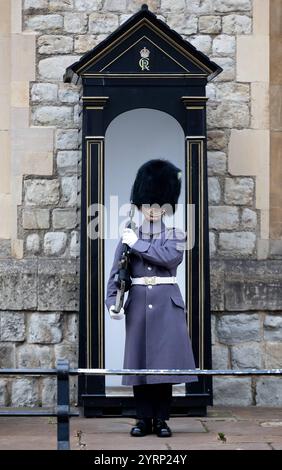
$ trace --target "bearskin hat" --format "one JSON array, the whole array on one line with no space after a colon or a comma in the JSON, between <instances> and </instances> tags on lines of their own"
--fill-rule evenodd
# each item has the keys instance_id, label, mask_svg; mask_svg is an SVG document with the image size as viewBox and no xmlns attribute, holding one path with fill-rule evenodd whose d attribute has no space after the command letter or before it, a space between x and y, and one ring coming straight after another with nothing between
<instances>
[{"instance_id":1,"label":"bearskin hat","mask_svg":"<svg viewBox=\"0 0 282 470\"><path fill-rule=\"evenodd\" d=\"M175 212L177 203L181 189L181 170L168 160L162 159L153 159L144 163L138 170L133 186L132 186L130 198L132 203L134 204L140 209L143 204L150 204L148 205L158 204L160 207L165 206L167 214L170 215Z\"/></svg>"}]
</instances>

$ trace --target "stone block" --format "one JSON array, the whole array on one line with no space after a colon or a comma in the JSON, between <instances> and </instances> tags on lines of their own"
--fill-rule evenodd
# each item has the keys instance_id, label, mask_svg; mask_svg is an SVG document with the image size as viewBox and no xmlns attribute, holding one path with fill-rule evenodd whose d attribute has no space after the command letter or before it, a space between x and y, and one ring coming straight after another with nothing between
<instances>
[{"instance_id":1,"label":"stone block","mask_svg":"<svg viewBox=\"0 0 282 470\"><path fill-rule=\"evenodd\" d=\"M211 232L209 232L209 244L210 256L214 255L216 251L216 244L215 233Z\"/></svg>"},{"instance_id":2,"label":"stone block","mask_svg":"<svg viewBox=\"0 0 282 470\"><path fill-rule=\"evenodd\" d=\"M23 313L12 312L8 312L2 311L0 314L0 341L11 341L16 342L25 340L25 318Z\"/></svg>"},{"instance_id":3,"label":"stone block","mask_svg":"<svg viewBox=\"0 0 282 470\"><path fill-rule=\"evenodd\" d=\"M81 34L86 32L87 30L88 20L88 16L83 13L79 13L75 12L77 13L66 13L64 16L64 30L69 33L79 33Z\"/></svg>"},{"instance_id":4,"label":"stone block","mask_svg":"<svg viewBox=\"0 0 282 470\"><path fill-rule=\"evenodd\" d=\"M211 314L211 342L212 346L216 345L217 341L216 326L216 315L212 313Z\"/></svg>"},{"instance_id":5,"label":"stone block","mask_svg":"<svg viewBox=\"0 0 282 470\"><path fill-rule=\"evenodd\" d=\"M36 83L32 86L31 93L31 98L33 102L45 103L48 102L53 103L57 101L58 86L56 84L48 83Z\"/></svg>"},{"instance_id":6,"label":"stone block","mask_svg":"<svg viewBox=\"0 0 282 470\"><path fill-rule=\"evenodd\" d=\"M282 346L282 342L266 342L265 347L265 366L268 370L269 369L281 368Z\"/></svg>"},{"instance_id":7,"label":"stone block","mask_svg":"<svg viewBox=\"0 0 282 470\"><path fill-rule=\"evenodd\" d=\"M235 53L236 44L235 37L224 34L215 37L213 41L213 55L226 57L230 56L233 56Z\"/></svg>"},{"instance_id":8,"label":"stone block","mask_svg":"<svg viewBox=\"0 0 282 470\"><path fill-rule=\"evenodd\" d=\"M276 280L270 281L266 279L264 280L247 279L246 272L241 280L236 281L229 278L225 286L225 290L226 306L227 310L236 310L240 311L251 310L276 310L281 308L282 302L281 280Z\"/></svg>"},{"instance_id":9,"label":"stone block","mask_svg":"<svg viewBox=\"0 0 282 470\"><path fill-rule=\"evenodd\" d=\"M282 407L282 377L276 377L266 376L264 377L257 378L256 389L256 406L277 407Z\"/></svg>"},{"instance_id":10,"label":"stone block","mask_svg":"<svg viewBox=\"0 0 282 470\"><path fill-rule=\"evenodd\" d=\"M74 52L79 53L85 53L96 46L100 41L101 40L105 39L107 35L98 35L100 36L86 34L88 35L75 35L74 40Z\"/></svg>"},{"instance_id":11,"label":"stone block","mask_svg":"<svg viewBox=\"0 0 282 470\"><path fill-rule=\"evenodd\" d=\"M213 311L224 311L224 266L222 262L215 261L211 261L210 265L211 269L210 271L211 297L211 307Z\"/></svg>"},{"instance_id":12,"label":"stone block","mask_svg":"<svg viewBox=\"0 0 282 470\"><path fill-rule=\"evenodd\" d=\"M228 142L226 134L226 132L221 130L208 130L207 136L208 140L207 145L209 151L214 151L224 150L227 146ZM209 155L213 153L214 152L208 152L208 157L209 159ZM213 156L216 158L216 155Z\"/></svg>"},{"instance_id":13,"label":"stone block","mask_svg":"<svg viewBox=\"0 0 282 470\"><path fill-rule=\"evenodd\" d=\"M211 175L222 175L226 173L227 164L227 160L226 155L224 152L216 151L208 151L208 157L207 161L208 167L208 174Z\"/></svg>"},{"instance_id":14,"label":"stone block","mask_svg":"<svg viewBox=\"0 0 282 470\"><path fill-rule=\"evenodd\" d=\"M242 369L247 368L262 369L264 365L263 362L263 353L260 343L250 342L249 343L236 345L231 347L231 363L233 369Z\"/></svg>"},{"instance_id":15,"label":"stone block","mask_svg":"<svg viewBox=\"0 0 282 470\"><path fill-rule=\"evenodd\" d=\"M67 206L76 206L77 202L77 176L66 176L61 178L62 203Z\"/></svg>"},{"instance_id":16,"label":"stone block","mask_svg":"<svg viewBox=\"0 0 282 470\"><path fill-rule=\"evenodd\" d=\"M198 15L211 14L215 11L214 10L213 0L188 0L190 1L186 2L186 6L187 12L192 13L197 13Z\"/></svg>"},{"instance_id":17,"label":"stone block","mask_svg":"<svg viewBox=\"0 0 282 470\"><path fill-rule=\"evenodd\" d=\"M56 148L59 150L68 150L77 149L78 147L78 130L76 129L58 129L56 135Z\"/></svg>"},{"instance_id":18,"label":"stone block","mask_svg":"<svg viewBox=\"0 0 282 470\"><path fill-rule=\"evenodd\" d=\"M70 10L73 8L74 4L74 0L49 0L49 9L52 11L58 11L62 10L63 11ZM94 9L94 6L93 7Z\"/></svg>"},{"instance_id":19,"label":"stone block","mask_svg":"<svg viewBox=\"0 0 282 470\"><path fill-rule=\"evenodd\" d=\"M38 68L40 77L45 80L57 81L62 82L65 71L68 66L79 60L79 56L75 55L67 55L63 56L63 55L45 58L39 61Z\"/></svg>"},{"instance_id":20,"label":"stone block","mask_svg":"<svg viewBox=\"0 0 282 470\"><path fill-rule=\"evenodd\" d=\"M44 251L45 255L49 256L57 256L63 254L66 248L67 238L67 234L63 232L49 232L45 234L44 239Z\"/></svg>"},{"instance_id":21,"label":"stone block","mask_svg":"<svg viewBox=\"0 0 282 470\"><path fill-rule=\"evenodd\" d=\"M15 378L11 383L11 405L15 407L34 407L39 405L39 384L38 379L34 378Z\"/></svg>"},{"instance_id":22,"label":"stone block","mask_svg":"<svg viewBox=\"0 0 282 470\"><path fill-rule=\"evenodd\" d=\"M223 17L222 20L222 29L224 34L251 34L252 26L252 20L249 16L243 15L231 14L233 15L228 15Z\"/></svg>"},{"instance_id":23,"label":"stone block","mask_svg":"<svg viewBox=\"0 0 282 470\"><path fill-rule=\"evenodd\" d=\"M37 260L20 260L8 259L6 260L0 260L0 296L1 308L4 310L20 310L33 309L37 307Z\"/></svg>"},{"instance_id":24,"label":"stone block","mask_svg":"<svg viewBox=\"0 0 282 470\"><path fill-rule=\"evenodd\" d=\"M264 337L266 341L282 341L282 316L277 313L277 314L270 315L272 314L266 314L264 321Z\"/></svg>"},{"instance_id":25,"label":"stone block","mask_svg":"<svg viewBox=\"0 0 282 470\"><path fill-rule=\"evenodd\" d=\"M239 216L238 209L234 207L224 206L209 206L209 227L212 229L222 230L223 229L237 229L239 222Z\"/></svg>"},{"instance_id":26,"label":"stone block","mask_svg":"<svg viewBox=\"0 0 282 470\"><path fill-rule=\"evenodd\" d=\"M48 344L59 343L62 338L62 319L61 314L57 313L34 313L30 315L28 328L27 335L27 341L30 343Z\"/></svg>"},{"instance_id":27,"label":"stone block","mask_svg":"<svg viewBox=\"0 0 282 470\"><path fill-rule=\"evenodd\" d=\"M38 254L40 250L40 238L38 234L36 233L32 234L31 234L26 237L26 250L31 254Z\"/></svg>"},{"instance_id":28,"label":"stone block","mask_svg":"<svg viewBox=\"0 0 282 470\"><path fill-rule=\"evenodd\" d=\"M76 103L79 101L79 93L76 87L72 85L65 84L65 85L60 87L59 90L59 98L60 102L65 103L71 104Z\"/></svg>"},{"instance_id":29,"label":"stone block","mask_svg":"<svg viewBox=\"0 0 282 470\"><path fill-rule=\"evenodd\" d=\"M54 368L55 366L54 357L52 349L48 346L43 346L35 344L24 344L16 348L17 363L17 367L22 368Z\"/></svg>"},{"instance_id":30,"label":"stone block","mask_svg":"<svg viewBox=\"0 0 282 470\"><path fill-rule=\"evenodd\" d=\"M40 15L28 16L25 21L25 27L27 30L38 31L46 31L50 30L54 31L59 30L63 28L63 16L58 14L51 14L47 15Z\"/></svg>"},{"instance_id":31,"label":"stone block","mask_svg":"<svg viewBox=\"0 0 282 470\"><path fill-rule=\"evenodd\" d=\"M220 202L221 196L221 191L220 184L218 178L214 177L209 177L208 180L208 196L209 204L216 204Z\"/></svg>"},{"instance_id":32,"label":"stone block","mask_svg":"<svg viewBox=\"0 0 282 470\"><path fill-rule=\"evenodd\" d=\"M57 165L58 171L60 175L66 175L70 173L73 173L77 171L77 166L81 155L79 151L59 151L57 155Z\"/></svg>"},{"instance_id":33,"label":"stone block","mask_svg":"<svg viewBox=\"0 0 282 470\"><path fill-rule=\"evenodd\" d=\"M78 311L79 292L78 285L79 281L76 272L76 264L71 260L62 259L58 260L54 259L55 260L38 260L38 284L38 306L40 311L52 311L56 310L65 311Z\"/></svg>"},{"instance_id":34,"label":"stone block","mask_svg":"<svg viewBox=\"0 0 282 470\"><path fill-rule=\"evenodd\" d=\"M0 405L1 407L5 407L8 406L8 402L9 398L8 393L8 381L5 379L0 379Z\"/></svg>"},{"instance_id":35,"label":"stone block","mask_svg":"<svg viewBox=\"0 0 282 470\"><path fill-rule=\"evenodd\" d=\"M79 318L77 313L67 313L65 316L65 326L64 339L68 342L73 343L77 343L78 339L78 322Z\"/></svg>"},{"instance_id":36,"label":"stone block","mask_svg":"<svg viewBox=\"0 0 282 470\"><path fill-rule=\"evenodd\" d=\"M248 104L240 102L234 101L228 101L224 100L223 102L219 101L215 101L208 103L207 107L208 109L207 119L209 127L226 128L246 128L249 126L250 118L250 112Z\"/></svg>"},{"instance_id":37,"label":"stone block","mask_svg":"<svg viewBox=\"0 0 282 470\"><path fill-rule=\"evenodd\" d=\"M44 9L48 8L48 0L24 0L24 6L23 4L24 10L33 10Z\"/></svg>"},{"instance_id":38,"label":"stone block","mask_svg":"<svg viewBox=\"0 0 282 470\"><path fill-rule=\"evenodd\" d=\"M219 82L225 82L235 80L236 71L235 62L233 58L227 57L211 57L211 60L215 61L223 70L214 80L214 83Z\"/></svg>"},{"instance_id":39,"label":"stone block","mask_svg":"<svg viewBox=\"0 0 282 470\"><path fill-rule=\"evenodd\" d=\"M221 17L219 16L201 16L199 19L199 32L202 33L215 34L219 34L221 31Z\"/></svg>"},{"instance_id":40,"label":"stone block","mask_svg":"<svg viewBox=\"0 0 282 470\"><path fill-rule=\"evenodd\" d=\"M242 212L242 224L243 228L255 229L257 226L257 215L255 211L247 208L244 208Z\"/></svg>"},{"instance_id":41,"label":"stone block","mask_svg":"<svg viewBox=\"0 0 282 470\"><path fill-rule=\"evenodd\" d=\"M75 231L73 231L71 232L70 251L70 257L74 258L78 258L80 255L80 247L79 236L79 232Z\"/></svg>"},{"instance_id":42,"label":"stone block","mask_svg":"<svg viewBox=\"0 0 282 470\"><path fill-rule=\"evenodd\" d=\"M50 227L49 214L49 209L24 209L23 212L23 228L26 229L47 229Z\"/></svg>"},{"instance_id":43,"label":"stone block","mask_svg":"<svg viewBox=\"0 0 282 470\"><path fill-rule=\"evenodd\" d=\"M70 229L75 228L77 221L76 209L62 209L58 208L53 210L53 227L56 229Z\"/></svg>"},{"instance_id":44,"label":"stone block","mask_svg":"<svg viewBox=\"0 0 282 470\"><path fill-rule=\"evenodd\" d=\"M214 3L214 8L216 12L224 13L234 11L250 11L252 7L252 3L251 0L216 0L212 3Z\"/></svg>"},{"instance_id":45,"label":"stone block","mask_svg":"<svg viewBox=\"0 0 282 470\"><path fill-rule=\"evenodd\" d=\"M212 349L212 368L215 369L228 369L229 367L229 352L228 347L219 344L215 344Z\"/></svg>"},{"instance_id":46,"label":"stone block","mask_svg":"<svg viewBox=\"0 0 282 470\"><path fill-rule=\"evenodd\" d=\"M48 406L52 407L57 400L57 388L56 377L46 377L44 378L43 378L41 383L42 391L42 405L48 407Z\"/></svg>"},{"instance_id":47,"label":"stone block","mask_svg":"<svg viewBox=\"0 0 282 470\"><path fill-rule=\"evenodd\" d=\"M180 12L174 13L168 13L167 18L167 22L170 28L177 30L178 33L184 35L196 34L197 32L198 22L198 18L196 14L187 15L187 13L178 13Z\"/></svg>"},{"instance_id":48,"label":"stone block","mask_svg":"<svg viewBox=\"0 0 282 470\"><path fill-rule=\"evenodd\" d=\"M210 55L211 51L212 44L212 40L210 36L206 35L195 35L197 36L193 36L189 37L189 43L190 41L192 45L202 52L207 55Z\"/></svg>"},{"instance_id":49,"label":"stone block","mask_svg":"<svg viewBox=\"0 0 282 470\"><path fill-rule=\"evenodd\" d=\"M33 122L35 125L52 126L60 126L71 127L73 124L73 111L72 107L64 106L40 106L34 109L33 108L32 117Z\"/></svg>"},{"instance_id":50,"label":"stone block","mask_svg":"<svg viewBox=\"0 0 282 470\"><path fill-rule=\"evenodd\" d=\"M0 368L15 368L15 344L3 343L5 344L0 344ZM1 399L0 397L0 401L1 403ZM0 382L1 384L1 379ZM1 391L0 394L1 396Z\"/></svg>"},{"instance_id":51,"label":"stone block","mask_svg":"<svg viewBox=\"0 0 282 470\"><path fill-rule=\"evenodd\" d=\"M29 179L24 181L25 201L25 205L37 205L39 206L44 205L54 205L58 203L59 199L59 181L55 179Z\"/></svg>"},{"instance_id":52,"label":"stone block","mask_svg":"<svg viewBox=\"0 0 282 470\"><path fill-rule=\"evenodd\" d=\"M94 3L93 0L74 0L75 4L75 10L82 11L86 11L91 12L96 10L100 10L102 6L102 0L96 0Z\"/></svg>"},{"instance_id":53,"label":"stone block","mask_svg":"<svg viewBox=\"0 0 282 470\"><path fill-rule=\"evenodd\" d=\"M216 377L213 379L214 401L213 399L214 405L225 406L249 406L253 404L252 391L252 385L251 378L227 377L222 378L220 377Z\"/></svg>"},{"instance_id":54,"label":"stone block","mask_svg":"<svg viewBox=\"0 0 282 470\"><path fill-rule=\"evenodd\" d=\"M74 342L64 341L59 344L55 345L55 353L56 361L59 359L66 359L70 361L70 367L77 367L78 365L78 351L77 342Z\"/></svg>"},{"instance_id":55,"label":"stone block","mask_svg":"<svg viewBox=\"0 0 282 470\"><path fill-rule=\"evenodd\" d=\"M126 0L105 0L104 7L105 10L110 11L115 11L120 13L122 11L126 10L127 2ZM179 6L181 3L185 5L185 0L175 0L174 6L176 11L178 8L179 10Z\"/></svg>"},{"instance_id":56,"label":"stone block","mask_svg":"<svg viewBox=\"0 0 282 470\"><path fill-rule=\"evenodd\" d=\"M258 314L242 314L239 313L235 314L225 314L218 317L217 322L217 335L220 342L226 344L231 344L229 345L250 341L261 341L262 335L260 329L260 320Z\"/></svg>"},{"instance_id":57,"label":"stone block","mask_svg":"<svg viewBox=\"0 0 282 470\"><path fill-rule=\"evenodd\" d=\"M235 178L225 178L225 204L244 205L252 205L254 196L254 182L252 178Z\"/></svg>"},{"instance_id":58,"label":"stone block","mask_svg":"<svg viewBox=\"0 0 282 470\"><path fill-rule=\"evenodd\" d=\"M245 84L228 82L224 82L222 83L218 83L216 87L216 99L220 101L226 100L230 100L238 102L243 102L248 103L250 99L250 88L249 84Z\"/></svg>"},{"instance_id":59,"label":"stone block","mask_svg":"<svg viewBox=\"0 0 282 470\"><path fill-rule=\"evenodd\" d=\"M100 12L94 12L89 15L89 32L91 33L98 34L103 33L101 34L110 33L118 27L118 15L114 13Z\"/></svg>"},{"instance_id":60,"label":"stone block","mask_svg":"<svg viewBox=\"0 0 282 470\"><path fill-rule=\"evenodd\" d=\"M73 50L73 38L68 36L60 35L43 35L38 38L38 52L41 54L62 54L71 53Z\"/></svg>"},{"instance_id":61,"label":"stone block","mask_svg":"<svg viewBox=\"0 0 282 470\"><path fill-rule=\"evenodd\" d=\"M243 255L252 255L255 249L256 235L252 232L221 232L219 235L219 248L222 253L231 254L234 256Z\"/></svg>"}]
</instances>

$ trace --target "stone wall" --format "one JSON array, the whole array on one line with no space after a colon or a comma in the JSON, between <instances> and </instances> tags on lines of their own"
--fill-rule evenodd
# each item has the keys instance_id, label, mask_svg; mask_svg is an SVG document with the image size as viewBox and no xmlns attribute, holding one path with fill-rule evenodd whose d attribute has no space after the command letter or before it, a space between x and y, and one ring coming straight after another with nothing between
<instances>
[{"instance_id":1,"label":"stone wall","mask_svg":"<svg viewBox=\"0 0 282 470\"><path fill-rule=\"evenodd\" d=\"M150 9L199 49L225 69L208 87L208 154L213 327L213 368L281 367L282 339L281 261L269 252L269 77L267 73L269 60L269 0L153 0L147 2ZM98 43L141 7L143 0L27 0L22 2L12 0L13 15L22 15L22 37L33 37L36 58L26 101L27 113L20 130L33 133L32 144L24 156L29 165L16 180L21 198L16 199L10 227L16 224L16 233L7 227L1 241L1 260L0 367L38 366L52 367L58 357L68 356L74 366L77 362L77 322L79 282L78 268L80 203L80 140L81 114L78 106L80 88L61 82L65 68ZM215 404L281 405L282 378L216 378L214 382ZM24 379L13 380L0 379L0 404L13 405L51 403L55 392L53 379ZM42 130L49 135L47 154L37 149ZM12 133L10 139L24 151L27 142ZM19 109L23 92L18 84L14 96Z\"/></svg>"}]
</instances>

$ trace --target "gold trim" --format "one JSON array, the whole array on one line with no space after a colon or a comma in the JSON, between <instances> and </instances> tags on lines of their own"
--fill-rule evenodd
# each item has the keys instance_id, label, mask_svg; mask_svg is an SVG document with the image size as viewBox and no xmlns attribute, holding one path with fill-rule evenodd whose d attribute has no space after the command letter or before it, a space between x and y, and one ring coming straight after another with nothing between
<instances>
[{"instance_id":1,"label":"gold trim","mask_svg":"<svg viewBox=\"0 0 282 470\"><path fill-rule=\"evenodd\" d=\"M186 106L186 109L191 110L204 110L205 108L206 107L194 106L189 107L191 106Z\"/></svg>"},{"instance_id":2,"label":"gold trim","mask_svg":"<svg viewBox=\"0 0 282 470\"><path fill-rule=\"evenodd\" d=\"M206 101L210 98L202 96L182 96L181 98L184 102L187 101L194 101L194 100L196 101L201 100Z\"/></svg>"},{"instance_id":3,"label":"gold trim","mask_svg":"<svg viewBox=\"0 0 282 470\"><path fill-rule=\"evenodd\" d=\"M87 338L86 342L87 356L87 367L92 367L92 355L91 344L92 346L91 336L90 331L91 333L91 242L89 242L88 229L88 221L89 217L88 213L89 209L89 203L91 200L91 194L90 192L91 186L88 182L91 173L90 169L91 161L89 157L89 153L91 154L89 147L90 142L87 142L86 153L86 165L87 171L86 186L86 197L87 195L86 207L87 214L86 221L86 254L87 260L86 264L87 268L86 279L86 318L87 332L86 336Z\"/></svg>"},{"instance_id":4,"label":"gold trim","mask_svg":"<svg viewBox=\"0 0 282 470\"><path fill-rule=\"evenodd\" d=\"M192 229L190 213L192 201L192 171L191 156L189 151L190 149L188 145L186 145L186 155L187 177L186 188L188 188L188 213L187 222L188 228L187 226L188 236L188 246L189 250L186 254L186 262L188 265L187 269L188 277L188 284L187 282L188 290L188 301L189 309L188 314L189 334L192 342L192 327L193 323L192 314L192 258L191 239L191 235Z\"/></svg>"},{"instance_id":5,"label":"gold trim","mask_svg":"<svg viewBox=\"0 0 282 470\"><path fill-rule=\"evenodd\" d=\"M93 106L90 107L86 106L86 109L89 110L101 110L105 109L103 107L95 106L97 107Z\"/></svg>"},{"instance_id":6,"label":"gold trim","mask_svg":"<svg viewBox=\"0 0 282 470\"><path fill-rule=\"evenodd\" d=\"M101 101L104 100L108 100L109 98L109 96L82 96L81 99L84 100L98 100L96 101L101 100Z\"/></svg>"},{"instance_id":7,"label":"gold trim","mask_svg":"<svg viewBox=\"0 0 282 470\"><path fill-rule=\"evenodd\" d=\"M190 140L193 139L198 139L196 140L201 139L206 139L206 136L186 136L186 139Z\"/></svg>"},{"instance_id":8,"label":"gold trim","mask_svg":"<svg viewBox=\"0 0 282 470\"><path fill-rule=\"evenodd\" d=\"M90 64L95 64L102 54L102 58L106 54L108 49L114 49L114 44L121 44L121 39L127 36L130 36L130 32L135 32L139 30L143 25L147 23L148 28L149 28L161 37L162 37L176 49L177 49L187 58L196 65L210 73L214 72L210 69L200 61L193 56L176 42L173 40L145 18L143 18L137 23L128 30L126 31L114 41L94 57L91 59L78 69L76 73L79 74L80 71L84 69Z\"/></svg>"},{"instance_id":9,"label":"gold trim","mask_svg":"<svg viewBox=\"0 0 282 470\"><path fill-rule=\"evenodd\" d=\"M97 139L101 140L105 138L104 136L85 136L85 139Z\"/></svg>"},{"instance_id":10,"label":"gold trim","mask_svg":"<svg viewBox=\"0 0 282 470\"><path fill-rule=\"evenodd\" d=\"M200 211L199 218L200 220L199 227L200 251L199 249L200 257L200 270L199 277L200 281L199 290L201 292L200 305L200 323L199 328L201 340L200 359L200 368L203 369L204 367L204 306L205 302L204 275L204 188L204 172L203 149L203 141L199 141L200 147L199 170L199 182L201 190L200 190L199 213Z\"/></svg>"},{"instance_id":11,"label":"gold trim","mask_svg":"<svg viewBox=\"0 0 282 470\"><path fill-rule=\"evenodd\" d=\"M102 74L98 73L83 73L82 72L81 77L97 77L102 78L100 77L107 78L128 78L126 77L135 78L170 78L180 78L178 77L187 78L192 78L207 77L207 74L189 74L181 73L177 74L177 73L173 74L161 73L152 74L148 73L142 74L144 73L106 73Z\"/></svg>"},{"instance_id":12,"label":"gold trim","mask_svg":"<svg viewBox=\"0 0 282 470\"><path fill-rule=\"evenodd\" d=\"M199 253L199 287L197 291L199 296L198 298L199 306L198 318L199 324L199 336L198 340L199 366L202 370L204 367L204 314L205 294L204 287L205 287L204 280L204 229L203 231L204 203L203 181L204 173L204 140L196 140L190 141L187 138L187 148L186 152L188 156L188 183L189 193L188 203L192 204L192 180L193 176L192 171L192 146L197 144L198 150L197 154L198 158L198 172L199 198L198 217L199 231L198 235ZM188 272L190 276L188 284L189 294L189 326L191 341L193 332L192 329L193 324L192 305L192 250L189 250L189 254L188 258L189 268Z\"/></svg>"},{"instance_id":13,"label":"gold trim","mask_svg":"<svg viewBox=\"0 0 282 470\"><path fill-rule=\"evenodd\" d=\"M92 144L98 145L97 159L98 157L98 203L104 205L104 193L103 189L104 175L104 140L95 135L91 139L86 139L86 166L87 170L86 185L86 194L87 198L86 205L87 214L92 203L91 196L91 172L92 150ZM91 261L92 257L91 250L91 239L88 235L88 230L86 230L86 248L87 264L86 284L87 288L86 297L86 313L87 335L87 342L86 346L87 352L87 361L88 367L92 368L92 313L91 280ZM104 368L104 310L103 306L104 292L104 281L98 284L98 339L99 343L98 352L98 367ZM102 277L104 272L104 241L100 234L103 234L104 220L103 215L99 210L98 217L99 236L98 239L98 264ZM89 214L87 220L87 228L89 221Z\"/></svg>"},{"instance_id":14,"label":"gold trim","mask_svg":"<svg viewBox=\"0 0 282 470\"><path fill-rule=\"evenodd\" d=\"M144 38L150 42L156 47L159 49L173 61L187 72L191 72L189 70L177 61L166 52L159 46L156 44L150 39L145 35L141 36L136 42L130 45L130 47L129 47L120 54L117 56L110 62L99 71L101 72L110 65L118 60L118 58L122 56L139 42L144 39Z\"/></svg>"}]
</instances>

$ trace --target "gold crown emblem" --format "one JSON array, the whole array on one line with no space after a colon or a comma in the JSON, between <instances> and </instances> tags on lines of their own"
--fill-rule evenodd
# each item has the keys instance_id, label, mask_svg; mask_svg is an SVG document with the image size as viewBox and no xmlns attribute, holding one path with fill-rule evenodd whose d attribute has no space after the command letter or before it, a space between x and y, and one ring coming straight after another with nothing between
<instances>
[{"instance_id":1,"label":"gold crown emblem","mask_svg":"<svg viewBox=\"0 0 282 470\"><path fill-rule=\"evenodd\" d=\"M148 58L150 54L150 52L145 46L144 48L140 50L141 57L144 58Z\"/></svg>"}]
</instances>

